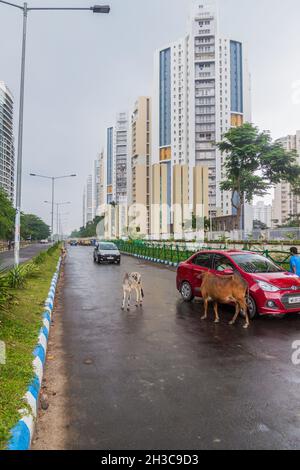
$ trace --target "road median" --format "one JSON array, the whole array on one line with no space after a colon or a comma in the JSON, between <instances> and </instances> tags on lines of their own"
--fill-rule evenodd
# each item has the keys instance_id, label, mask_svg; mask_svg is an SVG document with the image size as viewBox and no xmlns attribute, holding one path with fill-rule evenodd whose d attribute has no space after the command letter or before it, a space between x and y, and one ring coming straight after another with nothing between
<instances>
[{"instance_id":1,"label":"road median","mask_svg":"<svg viewBox=\"0 0 300 470\"><path fill-rule=\"evenodd\" d=\"M36 415L38 399L41 384L55 294L60 267L60 259L59 246L54 246L49 249L47 253L42 253L31 262L24 264L25 274L16 270L10 273L9 282L5 283L8 278L7 274L2 275L2 289L3 297L0 301L0 341L5 351L0 364L0 449L27 450L30 446ZM26 277L25 282L22 276Z\"/></svg>"}]
</instances>

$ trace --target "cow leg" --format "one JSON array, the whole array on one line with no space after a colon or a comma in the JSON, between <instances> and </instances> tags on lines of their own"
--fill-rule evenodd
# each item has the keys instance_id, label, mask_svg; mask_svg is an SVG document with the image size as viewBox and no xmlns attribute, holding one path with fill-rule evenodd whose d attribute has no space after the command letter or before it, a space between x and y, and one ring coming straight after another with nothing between
<instances>
[{"instance_id":1,"label":"cow leg","mask_svg":"<svg viewBox=\"0 0 300 470\"><path fill-rule=\"evenodd\" d=\"M142 287L140 283L139 288L140 303L140 306L142 306L143 302L142 291Z\"/></svg>"},{"instance_id":2,"label":"cow leg","mask_svg":"<svg viewBox=\"0 0 300 470\"><path fill-rule=\"evenodd\" d=\"M140 306L139 305L140 299L139 291L139 287L135 287L136 297L136 307Z\"/></svg>"},{"instance_id":3,"label":"cow leg","mask_svg":"<svg viewBox=\"0 0 300 470\"><path fill-rule=\"evenodd\" d=\"M246 318L246 322L243 328L246 329L250 326L250 324L248 312L248 307L246 303L244 302L243 306L243 310L245 313Z\"/></svg>"},{"instance_id":4,"label":"cow leg","mask_svg":"<svg viewBox=\"0 0 300 470\"><path fill-rule=\"evenodd\" d=\"M214 309L215 315L215 319L214 323L220 323L220 320L218 312L218 303L216 302L214 302Z\"/></svg>"},{"instance_id":5,"label":"cow leg","mask_svg":"<svg viewBox=\"0 0 300 470\"><path fill-rule=\"evenodd\" d=\"M126 292L123 288L123 295L122 310L126 309L125 308L126 296Z\"/></svg>"},{"instance_id":6,"label":"cow leg","mask_svg":"<svg viewBox=\"0 0 300 470\"><path fill-rule=\"evenodd\" d=\"M131 294L131 289L128 293L128 298L127 307L127 311L130 311Z\"/></svg>"},{"instance_id":7,"label":"cow leg","mask_svg":"<svg viewBox=\"0 0 300 470\"><path fill-rule=\"evenodd\" d=\"M208 316L208 300L206 297L204 300L204 316L200 319L202 320L206 320Z\"/></svg>"},{"instance_id":8,"label":"cow leg","mask_svg":"<svg viewBox=\"0 0 300 470\"><path fill-rule=\"evenodd\" d=\"M235 324L240 312L240 307L238 303L236 303L236 311L234 316L232 320L232 321L228 324L233 325Z\"/></svg>"}]
</instances>

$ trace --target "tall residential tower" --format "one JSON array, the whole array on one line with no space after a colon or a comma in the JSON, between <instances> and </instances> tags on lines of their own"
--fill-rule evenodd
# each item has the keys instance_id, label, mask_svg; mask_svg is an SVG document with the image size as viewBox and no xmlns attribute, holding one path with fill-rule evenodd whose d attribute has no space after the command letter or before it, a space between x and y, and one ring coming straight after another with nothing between
<instances>
[{"instance_id":1,"label":"tall residential tower","mask_svg":"<svg viewBox=\"0 0 300 470\"><path fill-rule=\"evenodd\" d=\"M220 191L219 187L222 177L223 157L217 149L216 144L230 127L240 125L244 122L251 121L250 96L250 82L243 44L238 41L222 37L219 32L217 9L214 2L202 5L197 2L192 11L186 36L179 40L157 51L155 55L155 91L153 107L153 163L165 166L167 182L166 199L171 208L173 203L173 195L172 170L175 165L188 165L188 180L189 202L194 200L193 176L195 167L206 167L209 179L209 210L211 216L235 214L231 202L231 195ZM172 225L172 217L171 212L168 216Z\"/></svg>"},{"instance_id":2,"label":"tall residential tower","mask_svg":"<svg viewBox=\"0 0 300 470\"><path fill-rule=\"evenodd\" d=\"M0 188L4 189L11 201L14 199L14 176L15 168L14 149L13 126L13 96L5 84L6 83L0 81Z\"/></svg>"},{"instance_id":3,"label":"tall residential tower","mask_svg":"<svg viewBox=\"0 0 300 470\"><path fill-rule=\"evenodd\" d=\"M294 216L300 216L300 198L292 193L292 189L290 183L282 182L275 187L275 196L273 204L273 221L274 225L282 225L290 220ZM300 130L293 135L289 135L281 138L276 141L281 144L286 151L296 151L299 157L298 162L300 165Z\"/></svg>"},{"instance_id":4,"label":"tall residential tower","mask_svg":"<svg viewBox=\"0 0 300 470\"><path fill-rule=\"evenodd\" d=\"M128 116L126 112L122 112L117 115L114 137L114 186L115 200L116 204L127 204L128 200L128 179L129 157L128 153L129 145L129 127Z\"/></svg>"},{"instance_id":5,"label":"tall residential tower","mask_svg":"<svg viewBox=\"0 0 300 470\"><path fill-rule=\"evenodd\" d=\"M131 119L131 177L130 181L131 185L131 190L129 196L128 201L132 206L132 215L135 219L135 226L139 229L141 234L146 235L150 235L150 216L151 196L150 191L151 169L151 98L147 97L139 97L135 104Z\"/></svg>"}]
</instances>

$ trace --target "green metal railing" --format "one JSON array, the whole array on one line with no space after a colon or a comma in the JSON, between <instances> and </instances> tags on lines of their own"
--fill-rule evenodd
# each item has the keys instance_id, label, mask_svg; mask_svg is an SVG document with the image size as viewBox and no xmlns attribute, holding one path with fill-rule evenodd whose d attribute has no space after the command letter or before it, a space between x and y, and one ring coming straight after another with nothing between
<instances>
[{"instance_id":1,"label":"green metal railing","mask_svg":"<svg viewBox=\"0 0 300 470\"><path fill-rule=\"evenodd\" d=\"M143 256L150 259L177 264L188 259L195 253L200 250L197 248L193 249L184 244L151 242L143 241L128 241L118 240L114 242L118 247L121 252L133 255ZM263 255L278 265L287 269L290 257L290 253L285 251L269 250L254 250L244 247L243 251L249 251ZM209 248L205 248L205 251L216 249L209 246ZM223 246L218 249L227 250L226 246Z\"/></svg>"}]
</instances>

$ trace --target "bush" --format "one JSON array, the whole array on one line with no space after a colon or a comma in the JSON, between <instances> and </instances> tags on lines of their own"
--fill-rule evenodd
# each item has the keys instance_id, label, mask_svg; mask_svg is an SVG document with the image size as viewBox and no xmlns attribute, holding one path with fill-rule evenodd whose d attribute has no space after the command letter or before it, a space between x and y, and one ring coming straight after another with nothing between
<instances>
[{"instance_id":1,"label":"bush","mask_svg":"<svg viewBox=\"0 0 300 470\"><path fill-rule=\"evenodd\" d=\"M26 266L17 266L12 269L9 272L7 276L8 283L8 287L14 289L20 289L24 287L25 286L27 273L26 272Z\"/></svg>"},{"instance_id":2,"label":"bush","mask_svg":"<svg viewBox=\"0 0 300 470\"><path fill-rule=\"evenodd\" d=\"M57 251L60 246L60 243L58 242L56 243L51 247L48 249L46 253L50 256L51 256Z\"/></svg>"},{"instance_id":3,"label":"bush","mask_svg":"<svg viewBox=\"0 0 300 470\"><path fill-rule=\"evenodd\" d=\"M33 263L36 265L40 265L44 263L46 261L48 254L47 256L47 252L43 252L41 253L33 259Z\"/></svg>"},{"instance_id":4,"label":"bush","mask_svg":"<svg viewBox=\"0 0 300 470\"><path fill-rule=\"evenodd\" d=\"M7 307L7 304L10 299L10 296L8 288L9 288L7 276L7 274L5 274L4 270L1 270L0 273L0 311L6 311Z\"/></svg>"},{"instance_id":5,"label":"bush","mask_svg":"<svg viewBox=\"0 0 300 470\"><path fill-rule=\"evenodd\" d=\"M29 277L33 277L40 273L40 268L33 262L31 262L25 265L24 266L25 275Z\"/></svg>"}]
</instances>

